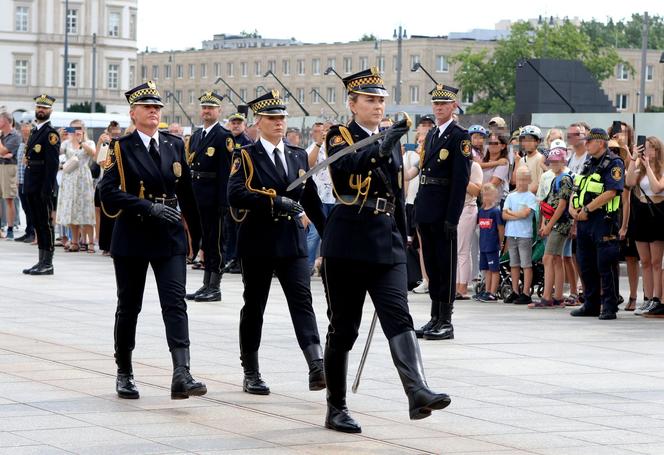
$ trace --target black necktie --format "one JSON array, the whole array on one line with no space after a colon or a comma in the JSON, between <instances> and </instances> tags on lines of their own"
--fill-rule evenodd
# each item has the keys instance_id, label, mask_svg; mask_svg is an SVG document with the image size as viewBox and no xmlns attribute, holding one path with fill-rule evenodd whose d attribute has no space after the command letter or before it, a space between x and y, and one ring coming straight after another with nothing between
<instances>
[{"instance_id":1,"label":"black necktie","mask_svg":"<svg viewBox=\"0 0 664 455\"><path fill-rule=\"evenodd\" d=\"M287 174L284 165L280 156L280 150L277 148L275 148L273 154L274 152L274 156L275 166L279 175L281 176L284 181L287 181Z\"/></svg>"},{"instance_id":2,"label":"black necktie","mask_svg":"<svg viewBox=\"0 0 664 455\"><path fill-rule=\"evenodd\" d=\"M204 141L206 137L207 133L207 131L205 130L203 130L202 137L202 141Z\"/></svg>"},{"instance_id":3,"label":"black necktie","mask_svg":"<svg viewBox=\"0 0 664 455\"><path fill-rule=\"evenodd\" d=\"M149 153L156 165L159 170L161 167L161 161L159 153L157 149L156 142L156 141L153 137L150 141Z\"/></svg>"}]
</instances>

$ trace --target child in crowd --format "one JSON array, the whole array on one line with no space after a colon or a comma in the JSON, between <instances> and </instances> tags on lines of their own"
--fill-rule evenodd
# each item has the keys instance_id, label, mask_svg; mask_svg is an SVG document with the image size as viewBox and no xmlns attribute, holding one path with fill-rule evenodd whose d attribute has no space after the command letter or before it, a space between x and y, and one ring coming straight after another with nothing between
<instances>
[{"instance_id":1,"label":"child in crowd","mask_svg":"<svg viewBox=\"0 0 664 455\"><path fill-rule=\"evenodd\" d=\"M545 280L543 296L539 302L534 302L528 305L529 308L565 308L565 303L563 299L564 273L562 257L565 243L571 229L572 221L567 212L568 205L573 189L573 182L571 176L565 170L567 146L562 142L558 147L552 148L549 152L547 159L550 169L554 176L550 184L550 190L540 205L541 220L539 234L547 239L543 260Z\"/></svg>"},{"instance_id":2,"label":"child in crowd","mask_svg":"<svg viewBox=\"0 0 664 455\"><path fill-rule=\"evenodd\" d=\"M533 275L532 265L533 220L539 203L533 192L529 191L529 186L532 181L531 173L527 166L519 166L516 172L516 190L510 193L505 200L502 215L505 222L505 234L507 241L509 254L513 292L505 299L505 303L528 304L532 303L531 294L531 287ZM519 290L520 269L524 269L523 292Z\"/></svg>"},{"instance_id":3,"label":"child in crowd","mask_svg":"<svg viewBox=\"0 0 664 455\"><path fill-rule=\"evenodd\" d=\"M485 291L475 296L476 299L485 302L493 302L497 301L496 293L499 283L499 262L501 246L503 242L504 234L504 223L502 218L500 209L497 205L499 199L497 187L490 183L485 183L482 187L481 193L482 199L482 207L478 213L478 223L480 231L479 247L480 253L479 267L484 277L485 287Z\"/></svg>"}]
</instances>

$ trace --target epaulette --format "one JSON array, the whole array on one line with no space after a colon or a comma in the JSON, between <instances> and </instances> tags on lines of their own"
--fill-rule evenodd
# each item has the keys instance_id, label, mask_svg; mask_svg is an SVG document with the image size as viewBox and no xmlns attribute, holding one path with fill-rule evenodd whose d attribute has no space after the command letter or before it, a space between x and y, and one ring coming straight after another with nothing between
<instances>
[{"instance_id":1,"label":"epaulette","mask_svg":"<svg viewBox=\"0 0 664 455\"><path fill-rule=\"evenodd\" d=\"M170 133L166 131L160 131L160 134L163 134L167 136L172 139L176 139L182 141L184 141L185 140L181 137L177 135Z\"/></svg>"}]
</instances>

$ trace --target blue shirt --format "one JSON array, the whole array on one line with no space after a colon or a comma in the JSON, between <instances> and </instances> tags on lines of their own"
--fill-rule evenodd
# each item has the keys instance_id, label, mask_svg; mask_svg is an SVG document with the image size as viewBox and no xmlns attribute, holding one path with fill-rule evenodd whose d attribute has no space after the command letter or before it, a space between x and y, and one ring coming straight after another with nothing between
<instances>
[{"instance_id":1,"label":"blue shirt","mask_svg":"<svg viewBox=\"0 0 664 455\"><path fill-rule=\"evenodd\" d=\"M497 207L487 209L481 208L478 212L478 223L480 231L479 240L479 244L480 252L486 253L495 252L500 250L500 240L498 226L504 224L502 217L501 210Z\"/></svg>"},{"instance_id":2,"label":"blue shirt","mask_svg":"<svg viewBox=\"0 0 664 455\"><path fill-rule=\"evenodd\" d=\"M527 217L516 220L507 220L505 226L505 236L509 237L532 238L533 234L533 221L535 213L539 206L539 202L533 193L529 191L522 192L512 191L506 198L503 209L509 209L513 212L517 212L526 207L530 208L531 212Z\"/></svg>"}]
</instances>

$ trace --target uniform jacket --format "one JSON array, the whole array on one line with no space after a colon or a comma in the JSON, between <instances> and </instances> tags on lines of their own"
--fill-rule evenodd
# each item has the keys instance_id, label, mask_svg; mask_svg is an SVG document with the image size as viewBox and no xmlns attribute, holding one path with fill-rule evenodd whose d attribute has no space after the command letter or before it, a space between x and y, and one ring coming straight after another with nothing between
<instances>
[{"instance_id":1,"label":"uniform jacket","mask_svg":"<svg viewBox=\"0 0 664 455\"><path fill-rule=\"evenodd\" d=\"M200 237L200 227L198 213L193 193L190 173L185 156L184 144L181 138L164 132L159 133L159 153L161 160L160 170L147 151L137 131L112 142L109 149L109 156L105 164L104 176L99 184L102 207L109 215L119 214L116 220L111 243L111 253L116 256L134 256L154 258L188 254L188 248L183 223L175 224L167 223L149 215L154 198L177 198L179 207L186 221L192 237L192 243L197 244Z\"/></svg>"},{"instance_id":2,"label":"uniform jacket","mask_svg":"<svg viewBox=\"0 0 664 455\"><path fill-rule=\"evenodd\" d=\"M56 177L59 166L60 140L58 133L52 126L50 122L46 122L40 129L33 128L28 140L25 151L25 155L26 164L24 182L24 193L29 194L40 193L46 197L50 197L56 185Z\"/></svg>"},{"instance_id":3,"label":"uniform jacket","mask_svg":"<svg viewBox=\"0 0 664 455\"><path fill-rule=\"evenodd\" d=\"M429 177L449 179L449 183L444 186L431 184L427 185L420 185L415 201L415 219L417 223L439 223L446 222L453 225L457 225L463 208L467 186L469 181L471 161L471 145L469 136L466 130L460 127L456 122L452 121L440 136L438 128L433 128L428 134L425 140L424 156L421 162L421 174Z\"/></svg>"},{"instance_id":4,"label":"uniform jacket","mask_svg":"<svg viewBox=\"0 0 664 455\"><path fill-rule=\"evenodd\" d=\"M193 188L197 203L199 207L213 207L228 206L227 193L228 180L234 147L234 141L229 131L217 123L202 140L203 129L196 130L189 141L189 159L191 171L210 173L216 173L216 178L202 177L193 172L192 177Z\"/></svg>"},{"instance_id":5,"label":"uniform jacket","mask_svg":"<svg viewBox=\"0 0 664 455\"><path fill-rule=\"evenodd\" d=\"M280 177L273 162L259 140L258 141L236 152L229 181L228 194L230 205L235 209L244 209L244 219L239 227L237 248L239 257L304 257L308 255L305 230L300 218L280 216L273 207L273 198L264 192L274 190L278 196L285 196L301 203L308 217L312 221L319 232L324 232L325 218L315 184L312 179L308 179L305 183L288 192L286 191L287 185L309 169L306 150L284 144L284 155L287 161L288 181Z\"/></svg>"},{"instance_id":6,"label":"uniform jacket","mask_svg":"<svg viewBox=\"0 0 664 455\"><path fill-rule=\"evenodd\" d=\"M341 158L329 167L336 195L353 199L358 195L357 185L359 181L362 191L368 190L367 199L385 198L396 206L394 216L383 213L376 214L373 209L339 203L333 208L328 219L326 231L322 239L321 255L325 257L343 258L374 263L388 264L405 263L406 224L403 185L403 162L399 143L395 146L390 156L383 158L379 155L379 143L375 142ZM326 137L326 148L329 157L349 145L339 129L344 126L338 125L331 128ZM352 137L352 143L370 136L353 120L347 127ZM359 201L364 198L360 194Z\"/></svg>"}]
</instances>

